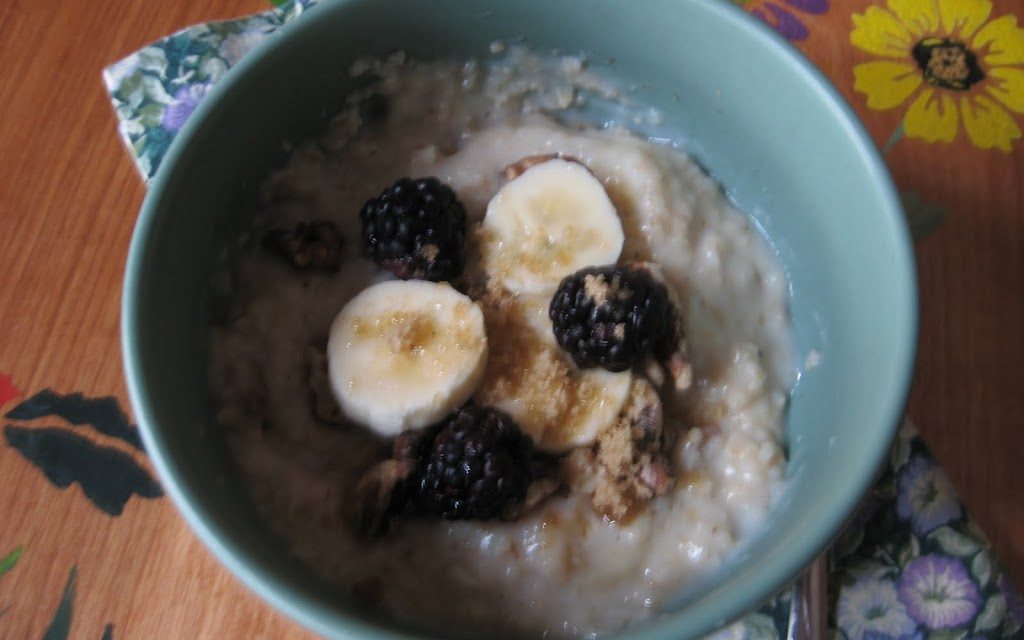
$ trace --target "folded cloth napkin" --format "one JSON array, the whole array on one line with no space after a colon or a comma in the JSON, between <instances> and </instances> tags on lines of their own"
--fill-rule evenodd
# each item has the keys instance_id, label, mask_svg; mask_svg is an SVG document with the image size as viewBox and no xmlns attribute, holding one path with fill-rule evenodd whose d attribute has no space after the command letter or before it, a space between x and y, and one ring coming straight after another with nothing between
<instances>
[{"instance_id":1,"label":"folded cloth napkin","mask_svg":"<svg viewBox=\"0 0 1024 640\"><path fill-rule=\"evenodd\" d=\"M986 538L964 510L948 478L910 425L905 424L892 448L880 479L829 553L829 636L849 640L999 639L1024 637L1024 601L1011 587ZM119 130L145 180L153 178L173 138L210 88L256 45L312 7L317 0L290 0L274 9L240 19L196 25L154 43L106 69L103 75L120 123ZM717 639L753 640L787 638L793 589L787 589L741 620L712 635Z\"/></svg>"}]
</instances>

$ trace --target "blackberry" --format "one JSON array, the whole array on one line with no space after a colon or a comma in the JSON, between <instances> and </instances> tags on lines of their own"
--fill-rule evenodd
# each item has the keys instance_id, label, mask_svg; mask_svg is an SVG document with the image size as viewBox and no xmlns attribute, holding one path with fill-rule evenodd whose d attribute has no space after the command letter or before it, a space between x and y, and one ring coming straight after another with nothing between
<instances>
[{"instance_id":1,"label":"blackberry","mask_svg":"<svg viewBox=\"0 0 1024 640\"><path fill-rule=\"evenodd\" d=\"M467 224L466 211L453 191L434 177L416 179L402 178L383 191L379 197L368 200L361 209L362 236L366 253L376 261L403 279L450 280L461 274L465 262L464 247Z\"/></svg>"},{"instance_id":2,"label":"blackberry","mask_svg":"<svg viewBox=\"0 0 1024 640\"><path fill-rule=\"evenodd\" d=\"M417 510L431 514L438 514L449 520L465 519L488 520L523 502L533 477L532 464L533 441L522 433L509 415L495 408L469 405L449 416L437 426L436 434L424 450L420 465L418 488L414 501Z\"/></svg>"},{"instance_id":3,"label":"blackberry","mask_svg":"<svg viewBox=\"0 0 1024 640\"><path fill-rule=\"evenodd\" d=\"M613 372L623 371L643 361L647 354L661 351L667 343L674 326L674 316L666 288L645 270L611 266L585 268L563 279L551 301L549 311L555 337L559 345L570 353L577 365L582 368L600 367Z\"/></svg>"}]
</instances>

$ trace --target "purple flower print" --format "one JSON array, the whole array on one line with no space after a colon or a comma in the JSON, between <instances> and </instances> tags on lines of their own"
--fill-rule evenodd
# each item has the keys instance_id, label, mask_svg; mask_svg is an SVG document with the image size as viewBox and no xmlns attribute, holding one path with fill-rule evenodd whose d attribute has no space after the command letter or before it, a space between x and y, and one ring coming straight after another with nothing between
<instances>
[{"instance_id":1,"label":"purple flower print","mask_svg":"<svg viewBox=\"0 0 1024 640\"><path fill-rule=\"evenodd\" d=\"M947 523L961 515L961 507L949 478L933 460L918 455L910 460L901 471L898 483L897 513L902 519L910 521L915 534L922 536L936 528Z\"/></svg>"},{"instance_id":2,"label":"purple flower print","mask_svg":"<svg viewBox=\"0 0 1024 640\"><path fill-rule=\"evenodd\" d=\"M863 640L869 637L891 639L911 638L917 626L908 615L905 606L899 599L896 587L892 581L872 578L862 578L852 585L841 589L836 610L836 616L838 625L849 639Z\"/></svg>"},{"instance_id":3,"label":"purple flower print","mask_svg":"<svg viewBox=\"0 0 1024 640\"><path fill-rule=\"evenodd\" d=\"M778 2L766 1L751 10L752 13L767 23L789 40L797 41L805 39L809 34L809 30L800 17L800 12L812 14L821 14L827 12L829 8L829 0L782 0L789 8L782 6Z\"/></svg>"},{"instance_id":4,"label":"purple flower print","mask_svg":"<svg viewBox=\"0 0 1024 640\"><path fill-rule=\"evenodd\" d=\"M899 598L912 618L930 629L952 629L968 624L977 613L981 602L979 590L969 576L964 566L958 559L934 554L928 554L912 560L904 569L899 581Z\"/></svg>"},{"instance_id":5,"label":"purple flower print","mask_svg":"<svg viewBox=\"0 0 1024 640\"><path fill-rule=\"evenodd\" d=\"M168 105L164 112L161 122L162 126L169 131L175 132L181 129L185 122L198 105L209 89L209 84L197 84L182 87L176 92L173 102Z\"/></svg>"}]
</instances>

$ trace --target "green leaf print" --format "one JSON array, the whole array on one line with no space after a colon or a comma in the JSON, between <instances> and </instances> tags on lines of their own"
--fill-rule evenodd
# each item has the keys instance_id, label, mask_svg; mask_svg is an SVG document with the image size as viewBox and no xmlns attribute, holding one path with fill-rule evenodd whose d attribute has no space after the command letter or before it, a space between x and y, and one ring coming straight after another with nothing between
<instances>
[{"instance_id":1,"label":"green leaf print","mask_svg":"<svg viewBox=\"0 0 1024 640\"><path fill-rule=\"evenodd\" d=\"M914 239L919 240L935 231L944 221L947 215L947 209L940 205L923 201L916 192L908 191L901 193L902 205Z\"/></svg>"},{"instance_id":2,"label":"green leaf print","mask_svg":"<svg viewBox=\"0 0 1024 640\"><path fill-rule=\"evenodd\" d=\"M216 82L221 79L228 69L226 63L221 59L217 57L211 56L203 62L199 69L199 77L212 82Z\"/></svg>"},{"instance_id":3,"label":"green leaf print","mask_svg":"<svg viewBox=\"0 0 1024 640\"><path fill-rule=\"evenodd\" d=\"M774 622L770 616L759 613L749 615L742 620L745 628L744 640L778 640L779 636Z\"/></svg>"},{"instance_id":4,"label":"green leaf print","mask_svg":"<svg viewBox=\"0 0 1024 640\"><path fill-rule=\"evenodd\" d=\"M984 550L976 555L971 564L971 573L977 579L979 586L983 588L989 583L992 572L992 563L987 550Z\"/></svg>"},{"instance_id":5,"label":"green leaf print","mask_svg":"<svg viewBox=\"0 0 1024 640\"><path fill-rule=\"evenodd\" d=\"M43 635L42 640L67 640L70 631L75 593L75 586L77 567L73 566L68 577L61 600L50 624Z\"/></svg>"},{"instance_id":6,"label":"green leaf print","mask_svg":"<svg viewBox=\"0 0 1024 640\"><path fill-rule=\"evenodd\" d=\"M158 78L148 75L144 75L140 80L141 87L145 95L149 100L165 104L169 104L174 101L173 97L167 92L162 83Z\"/></svg>"},{"instance_id":7,"label":"green leaf print","mask_svg":"<svg viewBox=\"0 0 1024 640\"><path fill-rule=\"evenodd\" d=\"M975 620L975 633L990 630L997 628L1002 623L1005 616L1007 608L1005 599L1002 594L997 593L988 598L984 608Z\"/></svg>"},{"instance_id":8,"label":"green leaf print","mask_svg":"<svg viewBox=\"0 0 1024 640\"><path fill-rule=\"evenodd\" d=\"M956 531L948 526L944 526L929 534L928 538L939 546L945 553L962 558L970 557L979 551L981 547L977 541L963 534Z\"/></svg>"},{"instance_id":9,"label":"green leaf print","mask_svg":"<svg viewBox=\"0 0 1024 640\"><path fill-rule=\"evenodd\" d=\"M890 452L890 467L895 470L902 468L908 462L911 452L911 441L902 437L897 437Z\"/></svg>"},{"instance_id":10,"label":"green leaf print","mask_svg":"<svg viewBox=\"0 0 1024 640\"><path fill-rule=\"evenodd\" d=\"M151 103L145 105L138 110L139 120L144 127L155 127L160 126L165 109L163 105L156 103Z\"/></svg>"},{"instance_id":11,"label":"green leaf print","mask_svg":"<svg viewBox=\"0 0 1024 640\"><path fill-rule=\"evenodd\" d=\"M154 72L162 78L166 77L167 60L163 50L157 47L147 47L138 52L137 57L137 68L143 70Z\"/></svg>"},{"instance_id":12,"label":"green leaf print","mask_svg":"<svg viewBox=\"0 0 1024 640\"><path fill-rule=\"evenodd\" d=\"M25 548L23 545L17 547L1 559L0 560L0 577L12 569L13 569L24 552Z\"/></svg>"},{"instance_id":13,"label":"green leaf print","mask_svg":"<svg viewBox=\"0 0 1024 640\"><path fill-rule=\"evenodd\" d=\"M900 567L904 567L911 561L920 555L920 546L916 536L911 535L909 538L909 542L900 548L897 558L897 562Z\"/></svg>"},{"instance_id":14,"label":"green leaf print","mask_svg":"<svg viewBox=\"0 0 1024 640\"><path fill-rule=\"evenodd\" d=\"M135 100L136 97L141 103L141 92L140 90L142 74L140 71L136 71L122 79L115 96L120 101L127 104L133 108L138 104Z\"/></svg>"},{"instance_id":15,"label":"green leaf print","mask_svg":"<svg viewBox=\"0 0 1024 640\"><path fill-rule=\"evenodd\" d=\"M836 541L831 551L832 558L843 558L852 554L859 548L865 537L864 529L860 527L847 527Z\"/></svg>"},{"instance_id":16,"label":"green leaf print","mask_svg":"<svg viewBox=\"0 0 1024 640\"><path fill-rule=\"evenodd\" d=\"M128 105L134 110L145 104L154 102L162 104L169 104L174 100L167 92L159 78L144 73L140 71L136 71L123 79L115 97Z\"/></svg>"}]
</instances>

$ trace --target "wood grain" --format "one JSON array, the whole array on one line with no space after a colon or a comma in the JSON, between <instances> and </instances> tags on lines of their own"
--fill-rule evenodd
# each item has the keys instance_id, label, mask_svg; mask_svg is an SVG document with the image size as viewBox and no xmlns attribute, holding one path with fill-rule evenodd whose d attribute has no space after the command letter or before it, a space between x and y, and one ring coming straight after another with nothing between
<instances>
[{"instance_id":1,"label":"wood grain","mask_svg":"<svg viewBox=\"0 0 1024 640\"><path fill-rule=\"evenodd\" d=\"M99 396L115 394L125 403L119 337L120 284L129 238L145 190L117 135L115 118L100 78L102 68L150 41L195 22L236 16L267 8L260 0L225 0L210 4L106 1L75 4L58 0L12 1L0 6L0 98L5 106L0 127L0 280L0 371L12 374L18 387L28 393L47 387ZM72 565L77 565L77 594L70 638L100 638L106 623L114 623L114 638L313 638L294 623L265 605L222 568L186 526L168 499L152 501L130 500L122 518L109 518L83 499L78 485L60 492L10 448L0 448L0 554L22 543L27 547L18 567L3 577L0 604L11 607L0 622L0 638L41 638L56 608Z\"/></svg>"},{"instance_id":2,"label":"wood grain","mask_svg":"<svg viewBox=\"0 0 1024 640\"><path fill-rule=\"evenodd\" d=\"M143 0L97 0L73 3L60 0L9 0L0 5L0 176L0 371L12 374L24 396L45 388L125 398L119 343L120 284L129 237L145 189L117 136L114 116L99 76L102 68L153 39L198 21L230 17L266 8L260 0L218 0L208 3L159 3ZM899 184L951 210L944 228L917 246L921 294L921 336L916 378L909 411L1019 585L1024 577L1024 474L1018 464L1024 445L1024 189L1024 154L1019 143L1012 154L904 140L887 157ZM0 622L0 638L39 638L50 621L72 566L77 566L77 590L71 638L99 638L107 622L115 623L114 638L300 638L313 637L260 601L223 570L190 532L168 500L130 500L122 518L105 516L81 498L79 486L60 492L11 449L0 447L0 556L21 543L27 548L19 566L0 581L0 607L11 606ZM849 45L850 9L842 5L828 14L808 19L812 34L801 47L828 73L862 116L879 145L887 139L900 114L871 112L852 88L851 65L861 58ZM144 456L121 444L103 440L147 465ZM1008 1L996 4L1004 13L1014 6ZM848 3L860 11L868 3L858 0Z\"/></svg>"}]
</instances>

